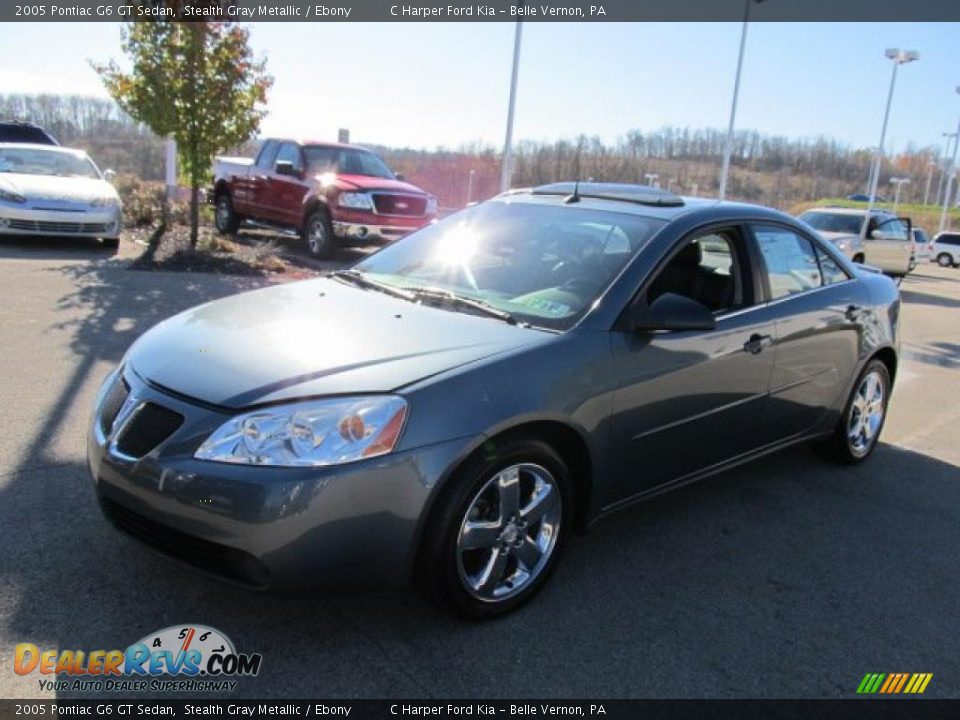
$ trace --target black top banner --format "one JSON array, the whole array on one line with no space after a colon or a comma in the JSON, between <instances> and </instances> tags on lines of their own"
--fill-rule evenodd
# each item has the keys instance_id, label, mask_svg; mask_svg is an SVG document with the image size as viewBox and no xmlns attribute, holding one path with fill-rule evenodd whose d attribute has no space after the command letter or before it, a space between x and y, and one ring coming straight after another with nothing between
<instances>
[{"instance_id":1,"label":"black top banner","mask_svg":"<svg viewBox=\"0 0 960 720\"><path fill-rule=\"evenodd\" d=\"M39 21L115 22L131 20L229 21L252 22L491 22L519 21L532 22L587 22L738 21L743 19L749 5L750 21L757 22L931 22L960 21L960 0L759 0L547 0L542 2L506 0L472 3L450 3L433 0L359 0L355 2L331 0L118 0L5 0L0 5L0 22Z\"/></svg>"}]
</instances>

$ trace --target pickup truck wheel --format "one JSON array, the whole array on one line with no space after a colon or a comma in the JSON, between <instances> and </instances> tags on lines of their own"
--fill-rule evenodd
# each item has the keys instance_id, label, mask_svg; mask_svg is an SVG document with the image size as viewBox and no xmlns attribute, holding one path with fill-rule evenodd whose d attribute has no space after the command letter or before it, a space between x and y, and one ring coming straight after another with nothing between
<instances>
[{"instance_id":1,"label":"pickup truck wheel","mask_svg":"<svg viewBox=\"0 0 960 720\"><path fill-rule=\"evenodd\" d=\"M334 248L333 231L327 213L323 210L317 210L309 216L304 226L302 234L304 239L311 254L318 259L324 259L329 258Z\"/></svg>"},{"instance_id":2,"label":"pickup truck wheel","mask_svg":"<svg viewBox=\"0 0 960 720\"><path fill-rule=\"evenodd\" d=\"M240 218L234 211L231 198L229 194L224 192L217 197L215 207L215 224L217 231L221 234L232 234L236 232L239 226Z\"/></svg>"}]
</instances>

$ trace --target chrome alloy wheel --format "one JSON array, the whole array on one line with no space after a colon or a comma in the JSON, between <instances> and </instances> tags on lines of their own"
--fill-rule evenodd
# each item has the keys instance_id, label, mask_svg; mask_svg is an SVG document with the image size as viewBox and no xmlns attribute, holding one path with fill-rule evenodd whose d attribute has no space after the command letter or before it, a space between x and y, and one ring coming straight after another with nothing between
<instances>
[{"instance_id":1,"label":"chrome alloy wheel","mask_svg":"<svg viewBox=\"0 0 960 720\"><path fill-rule=\"evenodd\" d=\"M873 371L864 376L850 406L847 428L848 443L853 454L860 458L868 453L882 425L885 412L885 381L879 372Z\"/></svg>"},{"instance_id":2,"label":"chrome alloy wheel","mask_svg":"<svg viewBox=\"0 0 960 720\"><path fill-rule=\"evenodd\" d=\"M328 241L328 236L326 224L321 217L314 217L310 222L307 234L307 241L310 251L316 255L322 254Z\"/></svg>"},{"instance_id":3,"label":"chrome alloy wheel","mask_svg":"<svg viewBox=\"0 0 960 720\"><path fill-rule=\"evenodd\" d=\"M562 506L558 485L553 475L541 465L523 463L512 465L500 471L485 484L472 500L461 524L456 547L458 571L464 587L471 595L483 601L496 602L508 599L520 593L536 579L546 566L556 546L561 520Z\"/></svg>"},{"instance_id":4,"label":"chrome alloy wheel","mask_svg":"<svg viewBox=\"0 0 960 720\"><path fill-rule=\"evenodd\" d=\"M217 200L215 212L215 219L217 228L222 231L226 231L229 227L232 214L232 209L230 200L228 196L224 194Z\"/></svg>"}]
</instances>

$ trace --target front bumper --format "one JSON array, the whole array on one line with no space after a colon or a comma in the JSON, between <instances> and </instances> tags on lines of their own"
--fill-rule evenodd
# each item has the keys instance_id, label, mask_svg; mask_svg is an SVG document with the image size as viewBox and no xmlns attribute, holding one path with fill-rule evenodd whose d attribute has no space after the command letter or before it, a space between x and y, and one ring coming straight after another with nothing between
<instances>
[{"instance_id":1,"label":"front bumper","mask_svg":"<svg viewBox=\"0 0 960 720\"><path fill-rule=\"evenodd\" d=\"M336 237L349 240L368 240L393 241L416 230L421 225L415 226L383 225L354 222L333 221L333 232Z\"/></svg>"},{"instance_id":2,"label":"front bumper","mask_svg":"<svg viewBox=\"0 0 960 720\"><path fill-rule=\"evenodd\" d=\"M121 217L119 208L54 210L33 208L29 203L21 205L5 202L0 208L0 235L53 236L65 236L94 237L112 239L118 238L121 230Z\"/></svg>"},{"instance_id":3,"label":"front bumper","mask_svg":"<svg viewBox=\"0 0 960 720\"><path fill-rule=\"evenodd\" d=\"M434 488L464 450L468 440L455 440L336 467L316 468L282 468L233 465L193 459L196 448L230 414L191 403L148 385L128 368L123 375L137 408L151 402L184 417L174 432L141 457L131 457L117 449L117 431L103 432L100 419L103 403L96 410L88 441L88 461L97 496L106 515L118 528L159 550L215 576L257 589L287 590L305 588L338 591L403 586L409 582L423 517Z\"/></svg>"}]
</instances>

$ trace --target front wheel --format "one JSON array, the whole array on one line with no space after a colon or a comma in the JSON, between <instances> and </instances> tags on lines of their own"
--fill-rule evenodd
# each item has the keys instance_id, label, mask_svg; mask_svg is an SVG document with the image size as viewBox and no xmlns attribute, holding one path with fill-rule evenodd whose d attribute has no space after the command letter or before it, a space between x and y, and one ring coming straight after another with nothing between
<instances>
[{"instance_id":1,"label":"front wheel","mask_svg":"<svg viewBox=\"0 0 960 720\"><path fill-rule=\"evenodd\" d=\"M326 259L330 257L334 249L334 244L332 228L327 213L323 210L315 210L308 218L303 228L302 235L311 255L319 259Z\"/></svg>"},{"instance_id":2,"label":"front wheel","mask_svg":"<svg viewBox=\"0 0 960 720\"><path fill-rule=\"evenodd\" d=\"M953 266L953 258L949 254L945 253L941 253L937 258L938 265L945 268Z\"/></svg>"},{"instance_id":3,"label":"front wheel","mask_svg":"<svg viewBox=\"0 0 960 720\"><path fill-rule=\"evenodd\" d=\"M515 440L467 463L450 481L425 532L425 542L418 565L418 581L436 601L457 613L473 619L483 619L501 616L521 606L540 590L556 566L572 523L571 478L565 462L548 444L534 440Z\"/></svg>"},{"instance_id":4,"label":"front wheel","mask_svg":"<svg viewBox=\"0 0 960 720\"><path fill-rule=\"evenodd\" d=\"M882 361L875 359L868 363L859 377L839 421L833 437L827 447L833 457L844 464L856 464L863 461L874 451L885 421L891 386L890 372Z\"/></svg>"},{"instance_id":5,"label":"front wheel","mask_svg":"<svg viewBox=\"0 0 960 720\"><path fill-rule=\"evenodd\" d=\"M236 232L240 223L240 219L234 210L231 197L228 192L223 192L217 197L215 205L215 227L220 234L232 234Z\"/></svg>"}]
</instances>

